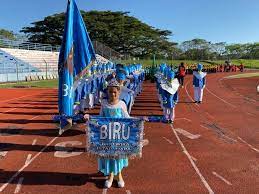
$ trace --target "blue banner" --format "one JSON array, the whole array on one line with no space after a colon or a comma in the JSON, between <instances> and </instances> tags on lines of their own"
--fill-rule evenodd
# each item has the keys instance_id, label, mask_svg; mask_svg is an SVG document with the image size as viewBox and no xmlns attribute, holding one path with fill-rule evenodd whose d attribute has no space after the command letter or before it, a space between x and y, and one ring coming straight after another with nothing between
<instances>
[{"instance_id":1,"label":"blue banner","mask_svg":"<svg viewBox=\"0 0 259 194\"><path fill-rule=\"evenodd\" d=\"M77 86L76 82L82 75L86 73L86 67L90 64L95 60L95 53L90 39L88 34L82 17L80 11L77 6L74 0L69 0L68 2L66 16L64 31L61 48L59 55L58 69L59 75L59 98L58 102L59 108L59 114L66 116L73 116L74 92Z\"/></svg>"},{"instance_id":2,"label":"blue banner","mask_svg":"<svg viewBox=\"0 0 259 194\"><path fill-rule=\"evenodd\" d=\"M88 137L87 149L90 154L97 155L101 157L113 158L128 157L140 156L141 158L142 150L143 132L144 126L144 122L142 119L134 118L118 118L90 117L88 124L88 130L87 139Z\"/></svg>"}]
</instances>

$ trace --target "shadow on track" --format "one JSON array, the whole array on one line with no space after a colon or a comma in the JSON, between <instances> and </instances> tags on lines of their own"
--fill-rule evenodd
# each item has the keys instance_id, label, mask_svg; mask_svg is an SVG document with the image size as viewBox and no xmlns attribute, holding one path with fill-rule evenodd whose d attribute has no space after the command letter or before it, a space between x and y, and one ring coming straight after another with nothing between
<instances>
[{"instance_id":1,"label":"shadow on track","mask_svg":"<svg viewBox=\"0 0 259 194\"><path fill-rule=\"evenodd\" d=\"M51 129L30 129L16 128L13 126L9 127L11 128L5 127L7 128L1 128L0 131L0 136L4 136L19 135L30 135L39 136L54 137L58 136L58 129L55 128ZM78 135L85 134L85 132L78 130L71 129L67 131L65 132L67 133L63 133L62 136L63 137L77 136Z\"/></svg>"},{"instance_id":2,"label":"shadow on track","mask_svg":"<svg viewBox=\"0 0 259 194\"><path fill-rule=\"evenodd\" d=\"M23 144L5 143L0 143L0 150L3 151L10 151L15 150L26 151L30 151L39 152L44 148L47 146L43 145L39 145ZM42 152L53 152L57 151L72 152L85 152L85 148L73 147L54 146L53 146L49 146Z\"/></svg>"},{"instance_id":3,"label":"shadow on track","mask_svg":"<svg viewBox=\"0 0 259 194\"><path fill-rule=\"evenodd\" d=\"M21 184L26 185L55 185L74 186L78 186L85 185L90 183L94 183L98 188L103 188L105 179L105 177L100 175L96 173L89 174L85 173L86 174L80 173L82 174L63 172L46 172L22 171L19 176L24 177L24 182ZM1 171L0 178L0 182L3 183L7 182L9 178L10 178L17 172L15 171ZM17 181L14 181L10 184L17 184Z\"/></svg>"}]
</instances>

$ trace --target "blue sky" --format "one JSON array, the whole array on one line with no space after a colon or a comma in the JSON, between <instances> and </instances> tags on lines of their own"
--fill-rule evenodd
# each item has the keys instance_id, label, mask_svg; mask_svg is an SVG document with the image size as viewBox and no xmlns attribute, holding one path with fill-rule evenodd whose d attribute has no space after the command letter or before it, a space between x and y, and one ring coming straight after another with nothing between
<instances>
[{"instance_id":1,"label":"blue sky","mask_svg":"<svg viewBox=\"0 0 259 194\"><path fill-rule=\"evenodd\" d=\"M214 42L240 43L255 42L259 42L259 0L173 0L76 0L79 8L86 11L95 10L129 11L131 15L152 26L157 28L170 30L174 34L171 38L172 41L181 42L186 40L190 40L194 38L202 38ZM64 12L66 9L67 0L0 0L0 28L11 30L17 33L23 26L28 26L35 21L41 20L46 16L56 13Z\"/></svg>"}]
</instances>

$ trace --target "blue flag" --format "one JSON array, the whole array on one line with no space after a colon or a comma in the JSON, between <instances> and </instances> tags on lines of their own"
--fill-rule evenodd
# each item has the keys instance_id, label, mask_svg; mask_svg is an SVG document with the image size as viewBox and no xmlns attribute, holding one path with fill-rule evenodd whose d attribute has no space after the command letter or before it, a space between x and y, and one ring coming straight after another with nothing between
<instances>
[{"instance_id":1,"label":"blue flag","mask_svg":"<svg viewBox=\"0 0 259 194\"><path fill-rule=\"evenodd\" d=\"M103 157L112 158L121 158L130 156L132 157L137 156L141 157L143 144L142 145L143 140L144 120L137 118L119 118L97 117L90 117L88 124L87 136L88 140L87 147L88 153L99 156Z\"/></svg>"},{"instance_id":2,"label":"blue flag","mask_svg":"<svg viewBox=\"0 0 259 194\"><path fill-rule=\"evenodd\" d=\"M69 0L68 2L66 16L63 38L59 56L58 68L59 76L59 94L58 96L59 114L70 117L73 116L74 92L77 86L76 83L79 78L86 73L86 67L92 63L95 59L95 53L85 25L79 9L77 7L75 0Z\"/></svg>"}]
</instances>

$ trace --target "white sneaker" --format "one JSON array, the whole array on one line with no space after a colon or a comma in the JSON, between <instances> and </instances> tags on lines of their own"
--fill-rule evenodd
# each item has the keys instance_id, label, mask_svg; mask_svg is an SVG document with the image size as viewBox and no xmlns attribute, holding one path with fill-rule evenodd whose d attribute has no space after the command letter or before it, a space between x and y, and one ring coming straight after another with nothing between
<instances>
[{"instance_id":1,"label":"white sneaker","mask_svg":"<svg viewBox=\"0 0 259 194\"><path fill-rule=\"evenodd\" d=\"M64 130L60 128L59 131L59 135L62 135L64 131Z\"/></svg>"},{"instance_id":2,"label":"white sneaker","mask_svg":"<svg viewBox=\"0 0 259 194\"><path fill-rule=\"evenodd\" d=\"M105 182L105 186L106 188L110 188L112 185L112 181L106 180Z\"/></svg>"},{"instance_id":3,"label":"white sneaker","mask_svg":"<svg viewBox=\"0 0 259 194\"><path fill-rule=\"evenodd\" d=\"M118 181L118 186L119 188L123 188L125 186L125 182L122 180L123 181Z\"/></svg>"},{"instance_id":4,"label":"white sneaker","mask_svg":"<svg viewBox=\"0 0 259 194\"><path fill-rule=\"evenodd\" d=\"M73 124L72 121L72 119L67 119L68 124L63 128L62 129L60 125L59 129L60 127L59 131L59 135L62 135L63 133L71 128Z\"/></svg>"},{"instance_id":5,"label":"white sneaker","mask_svg":"<svg viewBox=\"0 0 259 194\"><path fill-rule=\"evenodd\" d=\"M149 140L148 139L144 139L142 143L143 147L149 144Z\"/></svg>"}]
</instances>

